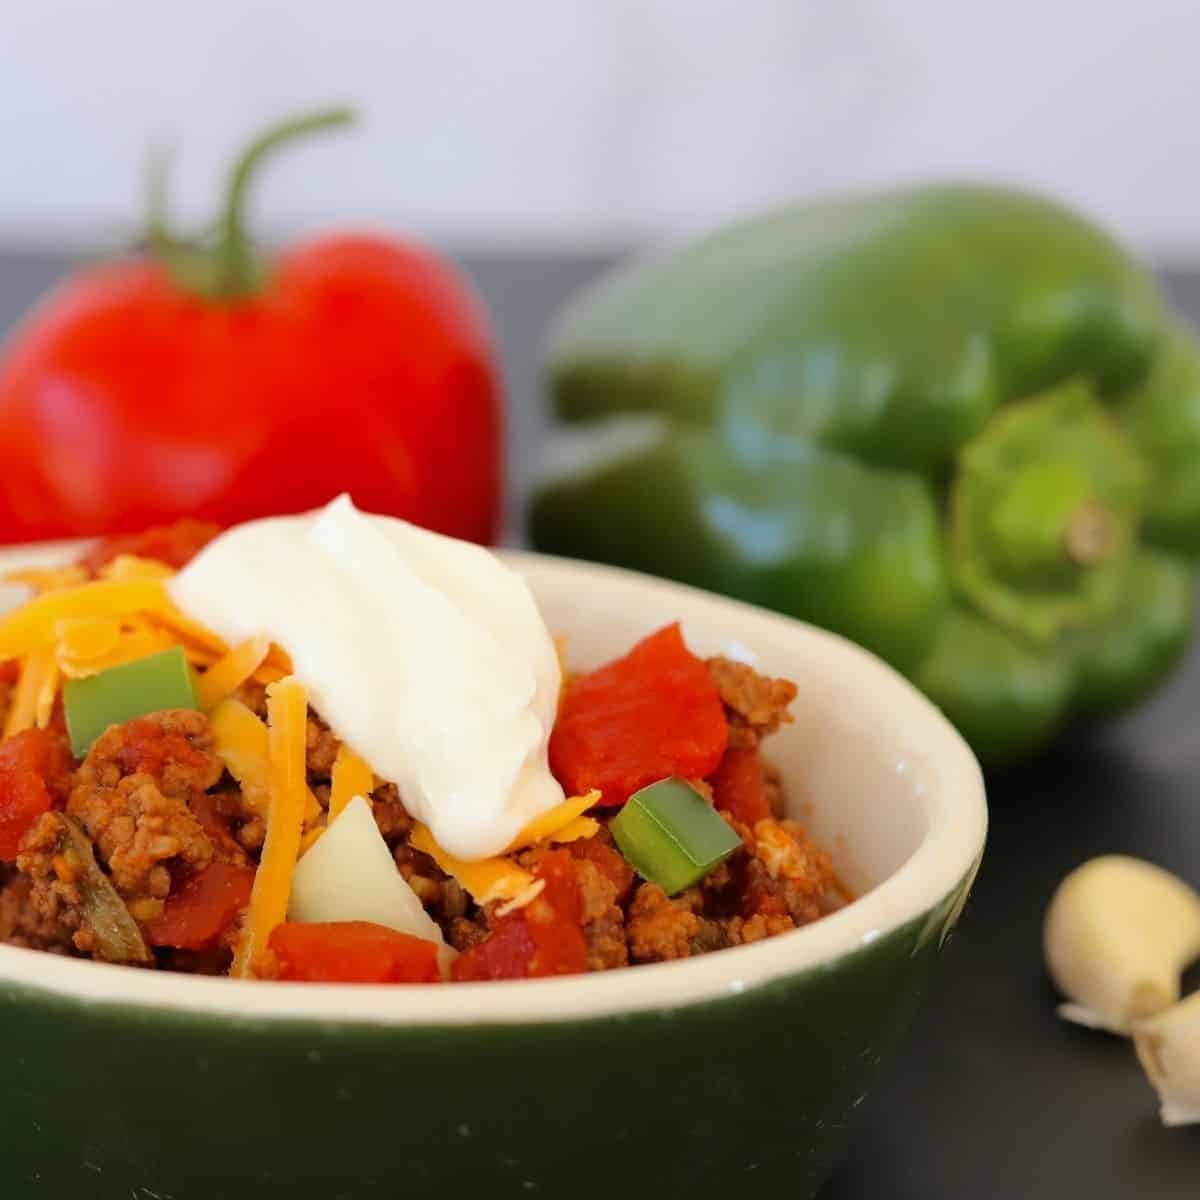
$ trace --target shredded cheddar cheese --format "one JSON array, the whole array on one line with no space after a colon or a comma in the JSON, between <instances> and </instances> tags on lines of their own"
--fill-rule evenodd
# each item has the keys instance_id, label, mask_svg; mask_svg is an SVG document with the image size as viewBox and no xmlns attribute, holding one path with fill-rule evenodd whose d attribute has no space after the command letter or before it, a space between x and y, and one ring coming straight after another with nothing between
<instances>
[{"instance_id":1,"label":"shredded cheddar cheese","mask_svg":"<svg viewBox=\"0 0 1200 1200\"><path fill-rule=\"evenodd\" d=\"M265 659L270 648L269 638L255 637L239 644L218 660L200 676L197 685L198 698L202 709L208 711L234 692L255 673Z\"/></svg>"},{"instance_id":2,"label":"shredded cheddar cheese","mask_svg":"<svg viewBox=\"0 0 1200 1200\"><path fill-rule=\"evenodd\" d=\"M529 822L513 841L503 855L476 861L466 861L448 854L436 841L431 831L421 823L415 824L409 840L413 848L430 856L444 872L454 877L476 902L483 905L496 901L504 901L500 915L526 905L540 893L539 881L506 855L539 842L563 843L593 836L599 831L599 822L581 815L600 799L600 791L592 792L568 799Z\"/></svg>"},{"instance_id":3,"label":"shredded cheddar cheese","mask_svg":"<svg viewBox=\"0 0 1200 1200\"><path fill-rule=\"evenodd\" d=\"M228 653L229 648L221 638L203 625L187 616L168 601L165 605L151 609L154 620L176 634L185 647L190 645L207 652L212 655L214 661Z\"/></svg>"},{"instance_id":4,"label":"shredded cheddar cheese","mask_svg":"<svg viewBox=\"0 0 1200 1200\"><path fill-rule=\"evenodd\" d=\"M135 617L125 619L108 616L79 616L59 619L55 626L55 655L58 668L66 678L80 678L163 651L178 643L171 635Z\"/></svg>"},{"instance_id":5,"label":"shredded cheddar cheese","mask_svg":"<svg viewBox=\"0 0 1200 1200\"><path fill-rule=\"evenodd\" d=\"M3 735L7 738L34 727L36 723L39 703L54 670L53 648L49 646L42 646L28 654L22 659L18 684L5 723Z\"/></svg>"},{"instance_id":6,"label":"shredded cheddar cheese","mask_svg":"<svg viewBox=\"0 0 1200 1200\"><path fill-rule=\"evenodd\" d=\"M120 580L139 579L166 579L172 577L175 573L174 569L167 564L156 559L142 557L130 554L119 554L101 567L98 575L104 579Z\"/></svg>"},{"instance_id":7,"label":"shredded cheddar cheese","mask_svg":"<svg viewBox=\"0 0 1200 1200\"><path fill-rule=\"evenodd\" d=\"M409 841L412 847L430 856L443 871L455 878L477 903L484 905L496 901L513 901L527 891L535 881L532 875L509 859L500 857L468 862L450 855L440 847L427 827L417 822L412 831Z\"/></svg>"},{"instance_id":8,"label":"shredded cheddar cheese","mask_svg":"<svg viewBox=\"0 0 1200 1200\"><path fill-rule=\"evenodd\" d=\"M55 568L28 568L6 572L0 578L5 582L29 587L37 593L73 588L88 581L87 571L78 564Z\"/></svg>"},{"instance_id":9,"label":"shredded cheddar cheese","mask_svg":"<svg viewBox=\"0 0 1200 1200\"><path fill-rule=\"evenodd\" d=\"M59 656L66 659L86 661L102 657L112 652L120 640L122 629L120 620L114 617L79 616L63 618L56 622L54 634Z\"/></svg>"},{"instance_id":10,"label":"shredded cheddar cheese","mask_svg":"<svg viewBox=\"0 0 1200 1200\"><path fill-rule=\"evenodd\" d=\"M268 798L270 782L269 732L267 726L244 704L232 697L219 702L209 715L210 728L214 741L214 751L238 783L247 806L264 819L268 816ZM316 826L322 815L321 805L313 793L305 787L305 826Z\"/></svg>"},{"instance_id":11,"label":"shredded cheddar cheese","mask_svg":"<svg viewBox=\"0 0 1200 1200\"><path fill-rule=\"evenodd\" d=\"M60 672L53 654L50 654L35 700L35 726L40 729L46 729L49 725L52 716L60 685Z\"/></svg>"},{"instance_id":12,"label":"shredded cheddar cheese","mask_svg":"<svg viewBox=\"0 0 1200 1200\"><path fill-rule=\"evenodd\" d=\"M370 794L375 787L374 777L369 765L343 742L339 748L332 770L330 800L328 818L329 822L334 821L356 795L362 795L370 805Z\"/></svg>"},{"instance_id":13,"label":"shredded cheddar cheese","mask_svg":"<svg viewBox=\"0 0 1200 1200\"><path fill-rule=\"evenodd\" d=\"M548 839L559 844L564 844L593 837L599 832L600 823L592 817L579 816L557 830Z\"/></svg>"},{"instance_id":14,"label":"shredded cheddar cheese","mask_svg":"<svg viewBox=\"0 0 1200 1200\"><path fill-rule=\"evenodd\" d=\"M537 879L527 888L517 896L497 908L496 913L497 917L503 917L526 906L539 896L545 887L545 879Z\"/></svg>"},{"instance_id":15,"label":"shredded cheddar cheese","mask_svg":"<svg viewBox=\"0 0 1200 1200\"><path fill-rule=\"evenodd\" d=\"M569 798L530 821L511 842L504 853L510 853L541 841L565 842L594 835L600 826L594 820L582 818L582 814L601 800L601 791L595 790L582 795ZM570 827L573 835L568 837L561 836Z\"/></svg>"},{"instance_id":16,"label":"shredded cheddar cheese","mask_svg":"<svg viewBox=\"0 0 1200 1200\"><path fill-rule=\"evenodd\" d=\"M266 836L231 974L241 978L251 977L273 929L286 919L292 875L300 850L306 802L306 743L307 701L304 687L292 676L268 687L269 799Z\"/></svg>"},{"instance_id":17,"label":"shredded cheddar cheese","mask_svg":"<svg viewBox=\"0 0 1200 1200\"><path fill-rule=\"evenodd\" d=\"M264 819L268 812L269 764L269 734L266 725L245 705L234 699L224 699L210 712L209 717L215 752L239 785L246 805Z\"/></svg>"},{"instance_id":18,"label":"shredded cheddar cheese","mask_svg":"<svg viewBox=\"0 0 1200 1200\"><path fill-rule=\"evenodd\" d=\"M165 613L172 608L161 581L144 579L123 581L101 580L70 589L45 592L0 619L0 660L22 657L53 641L58 622L64 619L82 617L119 617L140 612Z\"/></svg>"}]
</instances>

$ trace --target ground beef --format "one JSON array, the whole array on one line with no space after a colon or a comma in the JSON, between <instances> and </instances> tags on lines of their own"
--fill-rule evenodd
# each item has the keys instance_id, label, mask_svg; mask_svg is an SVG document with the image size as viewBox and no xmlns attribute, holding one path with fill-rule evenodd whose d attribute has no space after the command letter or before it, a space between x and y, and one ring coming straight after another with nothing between
<instances>
[{"instance_id":1,"label":"ground beef","mask_svg":"<svg viewBox=\"0 0 1200 1200\"><path fill-rule=\"evenodd\" d=\"M799 926L812 922L840 905L839 887L829 855L815 846L796 822L765 819L757 822L752 831L736 825L746 847L730 863L735 882L723 899L726 905L732 897L740 909L739 915L748 919L759 916L788 918L792 925Z\"/></svg>"},{"instance_id":2,"label":"ground beef","mask_svg":"<svg viewBox=\"0 0 1200 1200\"><path fill-rule=\"evenodd\" d=\"M394 850L395 862L401 874L425 907L436 919L441 916L446 886L450 879L429 856L401 842ZM453 907L457 910L461 905L460 889L456 883Z\"/></svg>"},{"instance_id":3,"label":"ground beef","mask_svg":"<svg viewBox=\"0 0 1200 1200\"><path fill-rule=\"evenodd\" d=\"M773 763L763 759L762 764L764 793L772 815L778 819L783 817L785 809L784 802L784 787L781 772Z\"/></svg>"},{"instance_id":4,"label":"ground beef","mask_svg":"<svg viewBox=\"0 0 1200 1200\"><path fill-rule=\"evenodd\" d=\"M321 718L310 708L307 719L306 732L306 764L311 782L329 781L340 742ZM235 694L236 698L262 720L267 720L267 705L266 686L254 680L248 680L240 686Z\"/></svg>"},{"instance_id":5,"label":"ground beef","mask_svg":"<svg viewBox=\"0 0 1200 1200\"><path fill-rule=\"evenodd\" d=\"M592 861L578 858L574 860L581 901L588 970L604 970L627 965L629 960L624 915L617 903L617 887Z\"/></svg>"},{"instance_id":6,"label":"ground beef","mask_svg":"<svg viewBox=\"0 0 1200 1200\"><path fill-rule=\"evenodd\" d=\"M91 952L95 936L83 920L81 890L62 860L60 850L65 823L61 813L50 812L42 815L22 840L17 866L20 873L5 889L0 905L0 940L60 953Z\"/></svg>"},{"instance_id":7,"label":"ground beef","mask_svg":"<svg viewBox=\"0 0 1200 1200\"><path fill-rule=\"evenodd\" d=\"M256 716L265 721L267 714L266 686L252 678L243 683L234 694L235 698L252 711Z\"/></svg>"},{"instance_id":8,"label":"ground beef","mask_svg":"<svg viewBox=\"0 0 1200 1200\"><path fill-rule=\"evenodd\" d=\"M708 669L718 689L730 726L730 745L736 747L753 745L791 719L787 710L797 693L796 685L788 680L763 676L746 664L722 657L714 657L707 660Z\"/></svg>"},{"instance_id":9,"label":"ground beef","mask_svg":"<svg viewBox=\"0 0 1200 1200\"><path fill-rule=\"evenodd\" d=\"M211 753L207 719L198 712L177 710L155 714L111 728L97 740L75 776L66 809L94 842L98 860L108 868L117 891L128 901L166 898L177 873L198 871L214 860L213 844L187 803L217 783L222 773L222 763Z\"/></svg>"},{"instance_id":10,"label":"ground beef","mask_svg":"<svg viewBox=\"0 0 1200 1200\"><path fill-rule=\"evenodd\" d=\"M235 835L240 845L249 853L260 851L265 841L266 829L266 823L264 819L256 815L252 815L237 827Z\"/></svg>"},{"instance_id":11,"label":"ground beef","mask_svg":"<svg viewBox=\"0 0 1200 1200\"><path fill-rule=\"evenodd\" d=\"M306 766L311 781L330 780L334 763L341 744L326 724L310 710L308 716L306 730Z\"/></svg>"},{"instance_id":12,"label":"ground beef","mask_svg":"<svg viewBox=\"0 0 1200 1200\"><path fill-rule=\"evenodd\" d=\"M782 915L768 915L758 914L749 918L736 916L722 920L721 925L725 939L723 945L728 946L747 944L793 930L797 927L790 917Z\"/></svg>"},{"instance_id":13,"label":"ground beef","mask_svg":"<svg viewBox=\"0 0 1200 1200\"><path fill-rule=\"evenodd\" d=\"M637 889L630 907L626 927L629 959L636 964L689 957L692 952L692 941L701 932L701 921L694 910L695 899L687 894L671 900L658 885L645 883Z\"/></svg>"},{"instance_id":14,"label":"ground beef","mask_svg":"<svg viewBox=\"0 0 1200 1200\"><path fill-rule=\"evenodd\" d=\"M159 712L112 727L97 739L76 776L75 784L90 783L104 787L114 787L122 778L136 774L147 774L164 795L186 800L213 787L223 775L223 765L212 751L212 741L207 718L198 711L180 709Z\"/></svg>"},{"instance_id":15,"label":"ground beef","mask_svg":"<svg viewBox=\"0 0 1200 1200\"><path fill-rule=\"evenodd\" d=\"M401 801L398 790L394 784L383 784L372 793L372 806L376 822L381 834L390 845L407 838L414 824L413 820Z\"/></svg>"},{"instance_id":16,"label":"ground beef","mask_svg":"<svg viewBox=\"0 0 1200 1200\"><path fill-rule=\"evenodd\" d=\"M463 952L485 940L490 931L484 912L478 909L473 918L459 917L450 921L445 931L446 940L456 951Z\"/></svg>"},{"instance_id":17,"label":"ground beef","mask_svg":"<svg viewBox=\"0 0 1200 1200\"><path fill-rule=\"evenodd\" d=\"M114 789L82 784L72 790L67 812L79 821L95 845L98 859L108 867L118 892L127 899L146 897L162 899L169 894L172 882L171 866L178 864L195 872L213 861L212 843L181 799L161 793L151 777L137 773L120 781Z\"/></svg>"},{"instance_id":18,"label":"ground beef","mask_svg":"<svg viewBox=\"0 0 1200 1200\"><path fill-rule=\"evenodd\" d=\"M65 921L59 919L57 910L47 911L44 898L33 898L33 881L29 876L13 871L0 886L0 941L15 946L61 954L71 954L75 950L71 930Z\"/></svg>"},{"instance_id":19,"label":"ground beef","mask_svg":"<svg viewBox=\"0 0 1200 1200\"><path fill-rule=\"evenodd\" d=\"M247 865L250 860L247 850L260 848L265 838L265 822L255 814L247 815L247 809L239 787L228 787L219 791L195 795L189 802L189 809L208 837L212 846L214 861L237 866ZM244 837L248 826L253 826L250 837Z\"/></svg>"}]
</instances>

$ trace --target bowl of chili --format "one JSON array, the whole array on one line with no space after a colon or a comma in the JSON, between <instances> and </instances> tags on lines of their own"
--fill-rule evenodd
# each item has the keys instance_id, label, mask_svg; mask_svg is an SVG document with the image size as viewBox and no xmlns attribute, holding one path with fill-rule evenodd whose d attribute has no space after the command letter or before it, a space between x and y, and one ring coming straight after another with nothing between
<instances>
[{"instance_id":1,"label":"bowl of chili","mask_svg":"<svg viewBox=\"0 0 1200 1200\"><path fill-rule=\"evenodd\" d=\"M755 662L798 685L790 722L772 737L771 750L790 817L830 852L848 902L802 928L706 953L587 974L463 983L280 983L141 969L0 945L0 1048L8 1065L0 1100L5 1169L14 1186L41 1196L303 1197L458 1194L473 1184L496 1196L724 1195L744 1183L797 1196L814 1195L845 1147L851 1117L910 1014L941 946L960 915L983 852L987 811L980 771L968 748L935 708L883 662L832 634L734 601L618 569L515 552L503 556L529 585L547 625L563 641L569 672L586 677L673 626L696 656ZM670 888L685 887L729 852L718 829L699 827L682 857L660 835L690 821L697 792L669 779L636 789L611 836L632 864ZM6 552L0 567L63 561L58 549ZM150 683L169 687L179 664L166 664Z\"/></svg>"}]
</instances>

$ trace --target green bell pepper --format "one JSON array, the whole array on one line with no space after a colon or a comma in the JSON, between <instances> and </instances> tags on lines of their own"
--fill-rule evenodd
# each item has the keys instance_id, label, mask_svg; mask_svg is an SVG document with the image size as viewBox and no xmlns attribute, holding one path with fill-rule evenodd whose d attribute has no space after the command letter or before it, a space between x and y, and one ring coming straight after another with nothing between
<instances>
[{"instance_id":1,"label":"green bell pepper","mask_svg":"<svg viewBox=\"0 0 1200 1200\"><path fill-rule=\"evenodd\" d=\"M85 757L93 744L109 727L144 715L169 709L199 709L194 679L183 648L176 645L164 651L107 669L92 676L68 680L64 688L64 711L73 754L78 758Z\"/></svg>"},{"instance_id":2,"label":"green bell pepper","mask_svg":"<svg viewBox=\"0 0 1200 1200\"><path fill-rule=\"evenodd\" d=\"M740 837L718 812L687 781L677 778L665 778L645 787L633 794L609 824L609 829L621 853L643 878L658 885L669 895L675 895L697 883L742 845Z\"/></svg>"},{"instance_id":3,"label":"green bell pepper","mask_svg":"<svg viewBox=\"0 0 1200 1200\"><path fill-rule=\"evenodd\" d=\"M1151 275L1098 228L1045 199L993 188L946 185L809 203L724 229L690 246L622 268L567 306L552 340L548 375L562 430L554 437L530 513L532 542L541 549L650 570L777 609L847 635L894 663L939 703L989 765L1020 760L1044 745L1071 719L1118 713L1150 692L1180 658L1193 624L1193 555L1200 551L1200 353L1192 336L1173 320Z\"/></svg>"}]
</instances>

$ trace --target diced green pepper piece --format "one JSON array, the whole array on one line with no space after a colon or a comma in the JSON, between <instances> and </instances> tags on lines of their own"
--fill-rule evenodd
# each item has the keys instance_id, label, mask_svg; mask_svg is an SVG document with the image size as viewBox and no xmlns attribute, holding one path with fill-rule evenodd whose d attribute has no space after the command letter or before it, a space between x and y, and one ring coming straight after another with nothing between
<instances>
[{"instance_id":1,"label":"diced green pepper piece","mask_svg":"<svg viewBox=\"0 0 1200 1200\"><path fill-rule=\"evenodd\" d=\"M168 650L105 670L93 676L68 681L64 688L65 715L73 754L80 758L86 755L94 741L111 726L143 715L168 709L199 709L193 678L183 648L176 646Z\"/></svg>"},{"instance_id":2,"label":"diced green pepper piece","mask_svg":"<svg viewBox=\"0 0 1200 1200\"><path fill-rule=\"evenodd\" d=\"M59 850L76 872L82 901L82 916L85 924L93 932L95 940L92 952L96 958L112 962L150 964L154 960L137 924L112 883L96 863L90 841L74 821L63 815Z\"/></svg>"},{"instance_id":3,"label":"diced green pepper piece","mask_svg":"<svg viewBox=\"0 0 1200 1200\"><path fill-rule=\"evenodd\" d=\"M670 896L694 885L741 845L740 838L707 801L687 782L678 778L666 778L635 792L608 826L621 852L643 878L658 885Z\"/></svg>"}]
</instances>

